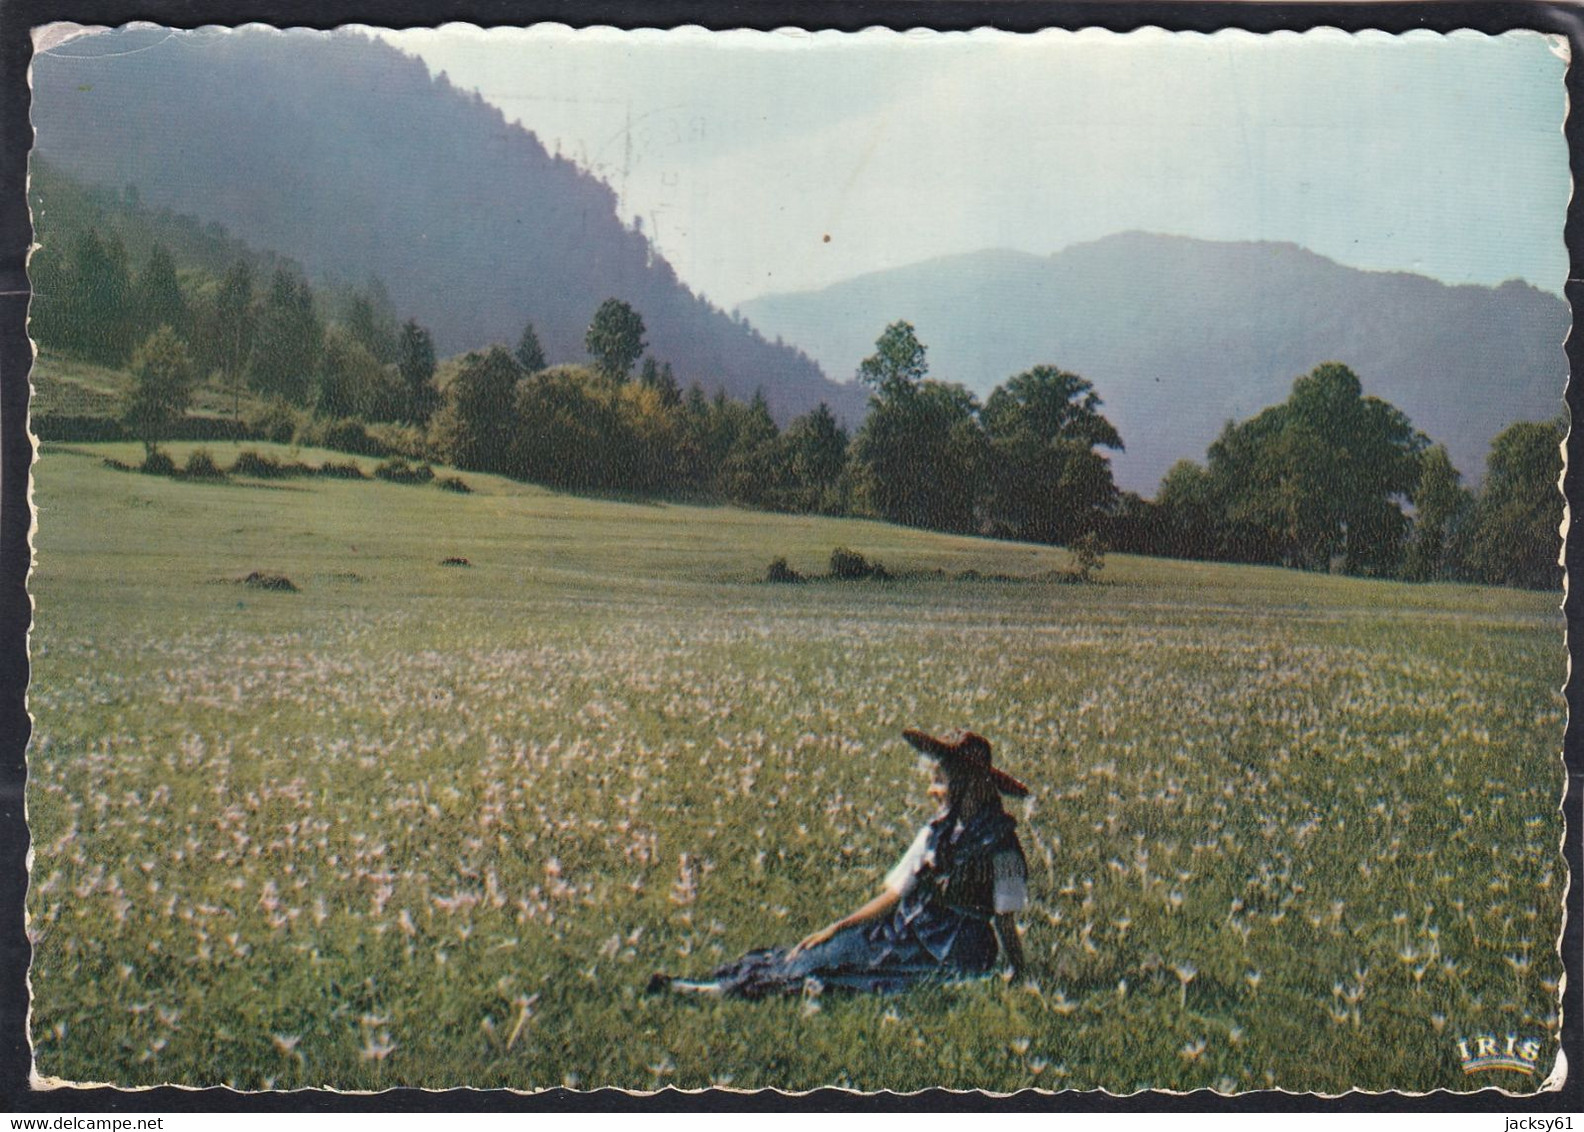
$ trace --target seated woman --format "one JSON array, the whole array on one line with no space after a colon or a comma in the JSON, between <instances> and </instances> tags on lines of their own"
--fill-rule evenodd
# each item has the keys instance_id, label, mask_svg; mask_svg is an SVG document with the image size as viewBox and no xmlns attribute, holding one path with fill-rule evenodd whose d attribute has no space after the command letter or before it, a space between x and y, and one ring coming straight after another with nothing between
<instances>
[{"instance_id":1,"label":"seated woman","mask_svg":"<svg viewBox=\"0 0 1584 1132\"><path fill-rule=\"evenodd\" d=\"M940 739L911 729L903 737L935 763L929 795L942 803L940 814L922 828L909 849L885 879L883 891L855 912L809 935L794 947L755 951L715 971L707 980L688 980L655 974L647 989L753 998L799 992L810 979L824 986L881 993L902 990L918 982L988 975L998 955L997 935L1015 976L1022 971L1023 956L1014 916L1026 903L1026 862L1010 816L1003 810L1000 795L1027 797L1028 787L992 765L990 743L975 733L960 730Z\"/></svg>"}]
</instances>

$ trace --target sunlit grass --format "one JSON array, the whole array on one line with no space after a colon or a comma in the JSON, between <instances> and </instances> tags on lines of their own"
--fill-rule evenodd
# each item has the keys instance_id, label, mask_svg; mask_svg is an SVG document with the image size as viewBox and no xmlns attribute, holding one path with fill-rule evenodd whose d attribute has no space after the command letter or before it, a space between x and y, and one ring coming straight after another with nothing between
<instances>
[{"instance_id":1,"label":"sunlit grass","mask_svg":"<svg viewBox=\"0 0 1584 1132\"><path fill-rule=\"evenodd\" d=\"M30 410L34 418L52 416L119 417L132 389L133 381L128 369L107 367L41 349L29 375L32 386ZM245 419L262 409L261 399L250 390L229 388L217 374L195 389L192 409L198 414L210 416L230 416L238 408Z\"/></svg>"},{"instance_id":2,"label":"sunlit grass","mask_svg":"<svg viewBox=\"0 0 1584 1132\"><path fill-rule=\"evenodd\" d=\"M136 458L136 445L51 450L37 469L39 521L29 803L33 835L34 1039L42 1074L128 1084L584 1086L1145 1089L1535 1088L1556 1052L1560 858L1562 628L1554 597L1489 589L1424 587L1112 556L1098 586L951 580L961 569L1026 577L1070 567L1065 551L926 534L872 523L581 499L470 474L474 495L370 482L184 483L104 469L99 457ZM794 939L866 897L926 814L921 777L900 728L973 724L1035 793L1019 815L1031 869L1027 983L988 982L887 997L709 1004L642 996L650 971L699 972L752 946ZM811 575L839 543L918 577L908 582L766 586L757 580L774 556ZM1499 1030L1544 1038L1541 1075L1461 1073L1456 1038ZM260 593L235 583L253 569L289 575L300 594Z\"/></svg>"}]
</instances>

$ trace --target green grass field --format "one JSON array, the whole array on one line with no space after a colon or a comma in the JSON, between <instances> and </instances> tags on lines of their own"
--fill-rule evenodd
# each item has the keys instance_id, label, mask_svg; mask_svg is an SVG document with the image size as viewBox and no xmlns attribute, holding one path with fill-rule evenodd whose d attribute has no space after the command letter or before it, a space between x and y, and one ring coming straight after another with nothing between
<instances>
[{"instance_id":1,"label":"green grass field","mask_svg":"<svg viewBox=\"0 0 1584 1132\"><path fill-rule=\"evenodd\" d=\"M38 466L30 783L33 1036L41 1076L132 1085L618 1087L1097 1089L1537 1089L1556 1057L1564 655L1558 595L1400 584L1112 556L1098 585L953 579L963 569L1022 577L1070 567L1066 551L936 535L861 522L577 498L471 474L472 495L372 482L187 483L106 469L103 455L136 461L136 446L49 447ZM997 760L1035 788L1016 811L1031 867L1027 983L994 980L892 996L707 1004L641 994L651 971L699 972L752 946L791 941L867 898L928 812L917 762L898 731L969 724L997 742ZM899 570L947 572L906 582L770 586L757 581L773 556L816 574L838 544ZM1511 1033L1540 1040L1538 1070L1463 1073L1456 1041ZM259 592L236 583L253 569L287 574L300 593Z\"/></svg>"}]
</instances>

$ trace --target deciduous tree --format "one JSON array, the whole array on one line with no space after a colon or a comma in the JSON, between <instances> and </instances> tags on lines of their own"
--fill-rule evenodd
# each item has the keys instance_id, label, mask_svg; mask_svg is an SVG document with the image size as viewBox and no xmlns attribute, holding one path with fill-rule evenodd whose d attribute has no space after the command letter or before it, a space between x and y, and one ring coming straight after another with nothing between
<instances>
[{"instance_id":1,"label":"deciduous tree","mask_svg":"<svg viewBox=\"0 0 1584 1132\"><path fill-rule=\"evenodd\" d=\"M791 504L795 510L834 513L844 509L840 491L847 459L849 438L826 404L821 402L816 409L792 421L783 436L793 493Z\"/></svg>"},{"instance_id":2,"label":"deciduous tree","mask_svg":"<svg viewBox=\"0 0 1584 1132\"><path fill-rule=\"evenodd\" d=\"M1091 383L1075 374L1043 364L1013 377L992 393L980 415L991 446L988 512L993 523L1019 538L1062 544L1098 528L1118 496L1107 458L1094 450L1099 447L1120 450L1123 443L1115 428L1100 412L1101 402Z\"/></svg>"},{"instance_id":3,"label":"deciduous tree","mask_svg":"<svg viewBox=\"0 0 1584 1132\"><path fill-rule=\"evenodd\" d=\"M567 488L601 488L621 486L623 477L630 474L629 434L624 428L615 385L584 366L553 366L519 383L515 397L517 432L513 446L512 475Z\"/></svg>"},{"instance_id":4,"label":"deciduous tree","mask_svg":"<svg viewBox=\"0 0 1584 1132\"><path fill-rule=\"evenodd\" d=\"M1418 581L1447 580L1459 573L1459 549L1466 536L1465 530L1473 505L1473 495L1459 483L1461 478L1444 445L1437 444L1424 453L1419 482L1413 496L1415 512L1403 570L1404 577Z\"/></svg>"},{"instance_id":5,"label":"deciduous tree","mask_svg":"<svg viewBox=\"0 0 1584 1132\"><path fill-rule=\"evenodd\" d=\"M599 372L614 381L626 381L633 365L643 353L646 343L644 339L645 327L641 317L628 303L612 298L606 300L597 311L586 333L585 344Z\"/></svg>"},{"instance_id":6,"label":"deciduous tree","mask_svg":"<svg viewBox=\"0 0 1584 1132\"><path fill-rule=\"evenodd\" d=\"M870 411L853 444L854 457L868 506L883 518L908 525L955 531L976 530L976 500L989 446L976 418L978 406L974 396L961 386L923 379L928 370L925 346L919 343L910 324L899 321L888 326L876 342L876 352L859 365L859 379L871 387Z\"/></svg>"},{"instance_id":7,"label":"deciduous tree","mask_svg":"<svg viewBox=\"0 0 1584 1132\"><path fill-rule=\"evenodd\" d=\"M387 371L360 340L347 329L332 325L326 332L319 360L316 411L320 416L333 419L354 418L362 420L390 419L396 415L397 401L402 399Z\"/></svg>"},{"instance_id":8,"label":"deciduous tree","mask_svg":"<svg viewBox=\"0 0 1584 1132\"><path fill-rule=\"evenodd\" d=\"M1223 549L1229 557L1325 570L1336 560L1347 573L1390 575L1398 570L1409 524L1403 508L1419 484L1421 456L1428 442L1399 410L1379 398L1364 396L1359 378L1343 364L1326 363L1295 381L1288 400L1241 424L1230 424L1209 450L1209 468L1223 530Z\"/></svg>"},{"instance_id":9,"label":"deciduous tree","mask_svg":"<svg viewBox=\"0 0 1584 1132\"><path fill-rule=\"evenodd\" d=\"M1223 513L1215 494L1212 478L1207 469L1190 459L1175 463L1163 478L1156 495L1156 528L1151 537L1152 552L1172 557L1195 559L1215 558L1222 554L1221 528Z\"/></svg>"},{"instance_id":10,"label":"deciduous tree","mask_svg":"<svg viewBox=\"0 0 1584 1132\"><path fill-rule=\"evenodd\" d=\"M927 349L918 341L914 327L906 321L898 321L887 326L875 343L875 352L860 363L857 374L858 379L880 397L895 397L920 383L928 373Z\"/></svg>"},{"instance_id":11,"label":"deciduous tree","mask_svg":"<svg viewBox=\"0 0 1584 1132\"><path fill-rule=\"evenodd\" d=\"M447 392L453 417L453 432L449 440L451 462L467 470L501 472L510 469L517 424L517 384L523 375L520 367L505 347L496 345L485 352L473 352L466 356Z\"/></svg>"},{"instance_id":12,"label":"deciduous tree","mask_svg":"<svg viewBox=\"0 0 1584 1132\"><path fill-rule=\"evenodd\" d=\"M1519 422L1508 427L1493 440L1484 483L1476 506L1469 566L1476 578L1487 583L1548 590L1559 586L1561 575L1558 559L1561 547L1560 525L1563 515L1563 500L1557 485L1562 466L1560 445L1566 434L1566 422L1562 420L1547 422Z\"/></svg>"},{"instance_id":13,"label":"deciduous tree","mask_svg":"<svg viewBox=\"0 0 1584 1132\"><path fill-rule=\"evenodd\" d=\"M133 389L122 416L123 424L144 444L147 454L154 455L160 442L168 437L172 425L184 415L192 400L196 374L187 348L171 327L160 327L136 350L132 364Z\"/></svg>"}]
</instances>

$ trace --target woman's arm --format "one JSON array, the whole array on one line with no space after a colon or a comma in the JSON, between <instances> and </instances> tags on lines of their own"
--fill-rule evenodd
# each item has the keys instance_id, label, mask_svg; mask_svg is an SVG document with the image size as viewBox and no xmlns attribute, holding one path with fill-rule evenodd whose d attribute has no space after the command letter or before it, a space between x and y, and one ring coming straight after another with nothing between
<instances>
[{"instance_id":1,"label":"woman's arm","mask_svg":"<svg viewBox=\"0 0 1584 1132\"><path fill-rule=\"evenodd\" d=\"M1004 951L1011 966L1014 979L1021 977L1024 970L1024 956L1014 913L999 913L995 919L996 931Z\"/></svg>"},{"instance_id":2,"label":"woman's arm","mask_svg":"<svg viewBox=\"0 0 1584 1132\"><path fill-rule=\"evenodd\" d=\"M825 942L837 933L847 928L874 921L890 913L900 900L900 895L895 891L887 889L853 913L811 934L796 945L789 954L794 956L807 949Z\"/></svg>"}]
</instances>

